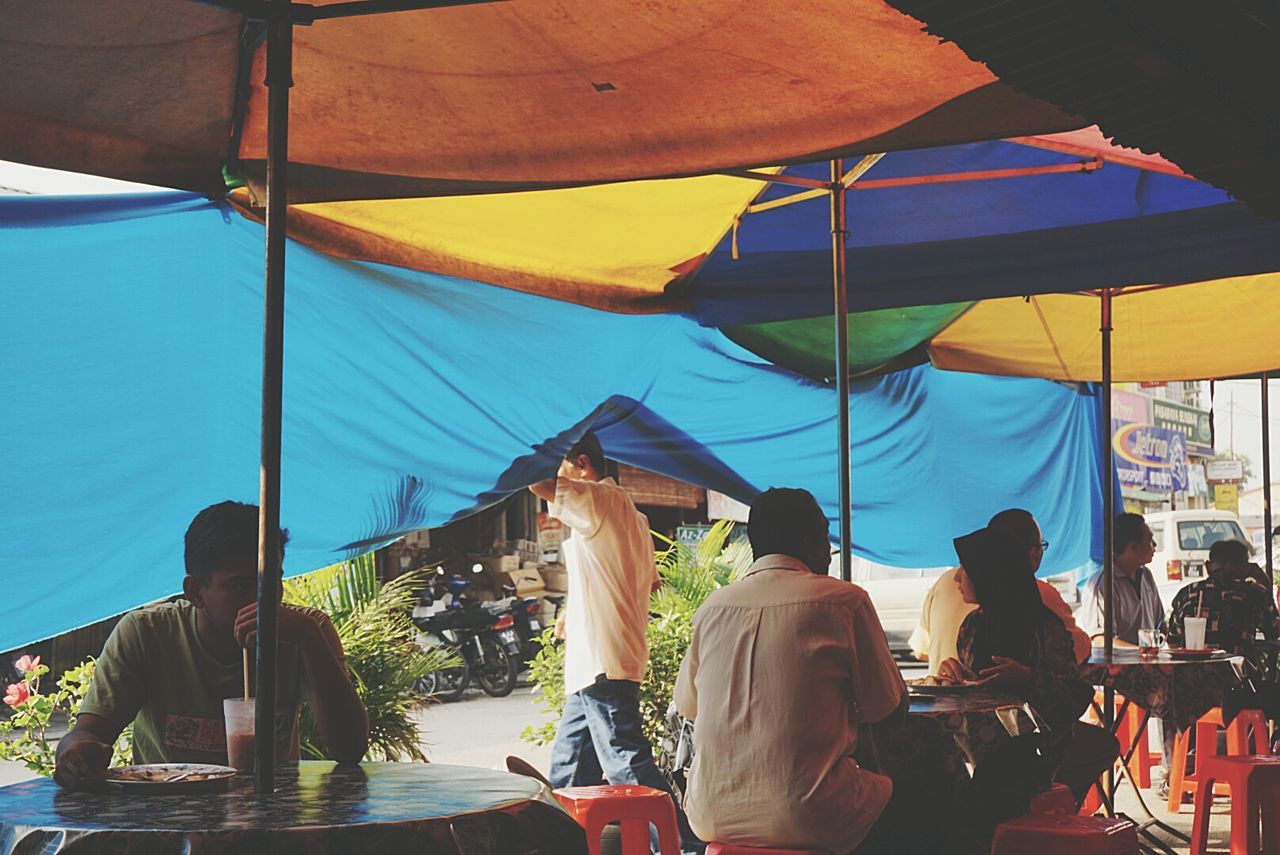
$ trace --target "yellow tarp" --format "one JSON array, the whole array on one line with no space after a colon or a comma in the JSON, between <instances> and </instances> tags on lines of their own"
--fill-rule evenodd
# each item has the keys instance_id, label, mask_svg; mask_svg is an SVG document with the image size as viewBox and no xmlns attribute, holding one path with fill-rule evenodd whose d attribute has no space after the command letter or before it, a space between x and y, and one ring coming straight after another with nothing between
<instances>
[{"instance_id":1,"label":"yellow tarp","mask_svg":"<svg viewBox=\"0 0 1280 855\"><path fill-rule=\"evenodd\" d=\"M495 195L298 205L290 208L290 234L329 253L476 280L614 311L666 311L683 307L681 295L671 293L674 284L696 271L698 263L722 238L735 218L766 185L758 180L713 176Z\"/></svg>"},{"instance_id":2,"label":"yellow tarp","mask_svg":"<svg viewBox=\"0 0 1280 855\"><path fill-rule=\"evenodd\" d=\"M1134 289L1113 298L1113 376L1116 381L1168 381L1230 377L1280 368L1280 274L1265 274L1151 290ZM982 301L931 340L930 357L937 367L953 370L1076 381L1101 380L1100 298L1092 295L1056 294Z\"/></svg>"},{"instance_id":3,"label":"yellow tarp","mask_svg":"<svg viewBox=\"0 0 1280 855\"><path fill-rule=\"evenodd\" d=\"M429 196L449 192L488 192L698 174L729 168L820 159L832 153L875 152L1065 130L1086 124L1050 105L1018 94L956 48L922 32L920 24L877 0L756 0L698 0L513 0L501 3L323 21L297 29L290 120L290 192L295 201ZM61 0L53 5L29 0L0 0L0 158L218 194L232 134L242 17L187 0ZM258 45L247 80L252 88L241 152L251 179L260 176L265 147L264 47Z\"/></svg>"}]
</instances>

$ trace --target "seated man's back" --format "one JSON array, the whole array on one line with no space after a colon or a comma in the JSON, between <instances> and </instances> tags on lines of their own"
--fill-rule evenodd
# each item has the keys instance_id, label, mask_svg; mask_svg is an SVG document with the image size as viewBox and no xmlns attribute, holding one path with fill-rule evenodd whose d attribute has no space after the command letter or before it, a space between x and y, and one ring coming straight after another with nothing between
<instances>
[{"instance_id":1,"label":"seated man's back","mask_svg":"<svg viewBox=\"0 0 1280 855\"><path fill-rule=\"evenodd\" d=\"M771 554L759 558L744 579L714 593L696 614L694 636L676 687L676 703L682 714L695 720L696 754L690 777L686 807L693 829L702 839L756 846L809 846L847 853L865 838L891 796L890 779L860 768L853 757L859 723L883 720L900 705L906 689L868 595L860 588L812 571L803 561L789 555Z\"/></svg>"}]
</instances>

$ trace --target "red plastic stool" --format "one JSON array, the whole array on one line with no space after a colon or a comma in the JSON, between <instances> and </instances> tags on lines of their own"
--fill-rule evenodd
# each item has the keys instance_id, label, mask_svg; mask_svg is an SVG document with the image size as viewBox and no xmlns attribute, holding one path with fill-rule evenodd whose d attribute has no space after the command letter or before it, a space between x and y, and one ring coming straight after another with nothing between
<instances>
[{"instance_id":1,"label":"red plastic stool","mask_svg":"<svg viewBox=\"0 0 1280 855\"><path fill-rule=\"evenodd\" d=\"M1022 817L1002 823L996 828L990 855L1023 855L1033 852L1037 855L1080 855L1083 851L1095 855L1136 855L1140 852L1136 827L1131 821L1121 818L1092 817L1060 815Z\"/></svg>"},{"instance_id":2,"label":"red plastic stool","mask_svg":"<svg viewBox=\"0 0 1280 855\"><path fill-rule=\"evenodd\" d=\"M1210 813L1215 793L1214 782L1225 783L1231 790L1230 855L1252 855L1259 852L1280 852L1280 755L1252 756L1207 757L1196 771L1204 785L1197 789L1190 855L1202 855L1206 852ZM1260 848L1259 824L1265 844Z\"/></svg>"},{"instance_id":3,"label":"red plastic stool","mask_svg":"<svg viewBox=\"0 0 1280 855\"><path fill-rule=\"evenodd\" d=\"M769 848L747 847L721 843L713 842L708 844L705 855L832 855L826 850L815 849Z\"/></svg>"},{"instance_id":4,"label":"red plastic stool","mask_svg":"<svg viewBox=\"0 0 1280 855\"><path fill-rule=\"evenodd\" d=\"M648 787L633 785L605 785L599 786L563 788L553 791L559 802L586 831L589 855L599 855L601 835L604 827L615 821L621 824L622 855L650 855L649 823L657 828L661 855L680 855L680 845L674 805L668 793Z\"/></svg>"},{"instance_id":5,"label":"red plastic stool","mask_svg":"<svg viewBox=\"0 0 1280 855\"><path fill-rule=\"evenodd\" d=\"M1175 814L1180 812L1183 794L1189 792L1199 794L1199 770L1201 762L1217 756L1217 731L1224 727L1222 709L1218 706L1199 718L1196 724L1197 775L1186 775L1187 756L1189 748L1189 729L1177 734L1169 776L1168 811ZM1241 756L1268 751L1267 729L1263 713L1259 710L1241 710L1227 728L1227 756ZM1226 794L1226 789L1220 784L1218 794Z\"/></svg>"},{"instance_id":6,"label":"red plastic stool","mask_svg":"<svg viewBox=\"0 0 1280 855\"><path fill-rule=\"evenodd\" d=\"M1048 791L1039 793L1032 797L1030 811L1032 815L1075 814L1076 810L1075 798L1070 789L1064 784L1053 783Z\"/></svg>"}]
</instances>

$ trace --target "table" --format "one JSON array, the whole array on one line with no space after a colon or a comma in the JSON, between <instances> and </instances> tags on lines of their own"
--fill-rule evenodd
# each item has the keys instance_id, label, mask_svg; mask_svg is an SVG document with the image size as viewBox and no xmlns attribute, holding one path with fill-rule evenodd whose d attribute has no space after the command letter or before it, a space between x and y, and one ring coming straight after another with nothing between
<instances>
[{"instance_id":1,"label":"table","mask_svg":"<svg viewBox=\"0 0 1280 855\"><path fill-rule=\"evenodd\" d=\"M1036 731L1039 725L1039 718L1024 699L1012 695L978 690L928 696L929 689L923 688L920 694L912 694L909 715L926 717L935 721L959 748L970 766L976 766L986 751L1004 739Z\"/></svg>"},{"instance_id":2,"label":"table","mask_svg":"<svg viewBox=\"0 0 1280 855\"><path fill-rule=\"evenodd\" d=\"M149 795L67 793L46 778L0 788L0 855L108 853L135 855L238 853L374 853L429 855L500 855L507 852L586 855L585 834L537 780L478 768L419 763L370 763L340 766L328 761L306 761L277 768L277 793L259 797L252 792L252 775L238 775L229 794Z\"/></svg>"},{"instance_id":3,"label":"table","mask_svg":"<svg viewBox=\"0 0 1280 855\"><path fill-rule=\"evenodd\" d=\"M1109 659L1096 648L1094 654L1081 668L1082 675L1094 685L1112 689L1126 699L1113 721L1113 734L1119 725L1130 702L1138 704L1145 712L1140 726L1134 731L1130 745L1122 745L1121 777L1128 780L1147 819L1137 824L1140 832L1154 841L1167 852L1172 851L1148 831L1152 825L1186 842L1184 835L1156 818L1147 806L1138 786L1128 774L1128 765L1146 731L1147 724L1153 715L1160 717L1166 727L1176 727L1179 732L1191 726L1210 709L1221 705L1227 690L1242 684L1244 661L1242 656L1224 656L1206 660L1175 660L1166 653L1144 659L1136 649L1115 649ZM1100 721L1105 721L1101 710L1095 709Z\"/></svg>"}]
</instances>

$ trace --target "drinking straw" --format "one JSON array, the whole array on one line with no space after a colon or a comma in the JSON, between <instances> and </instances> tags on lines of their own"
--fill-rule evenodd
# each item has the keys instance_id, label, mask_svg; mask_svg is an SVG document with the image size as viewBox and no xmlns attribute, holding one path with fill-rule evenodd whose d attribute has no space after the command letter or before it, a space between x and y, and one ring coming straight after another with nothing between
<instances>
[{"instance_id":1,"label":"drinking straw","mask_svg":"<svg viewBox=\"0 0 1280 855\"><path fill-rule=\"evenodd\" d=\"M243 673L244 701L250 700L249 656L249 652L248 648L242 648L243 660Z\"/></svg>"},{"instance_id":2,"label":"drinking straw","mask_svg":"<svg viewBox=\"0 0 1280 855\"><path fill-rule=\"evenodd\" d=\"M1203 589L1199 590L1197 610L1196 617L1202 617L1203 593ZM246 658L247 656L247 650L246 652Z\"/></svg>"}]
</instances>

